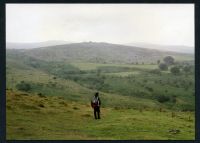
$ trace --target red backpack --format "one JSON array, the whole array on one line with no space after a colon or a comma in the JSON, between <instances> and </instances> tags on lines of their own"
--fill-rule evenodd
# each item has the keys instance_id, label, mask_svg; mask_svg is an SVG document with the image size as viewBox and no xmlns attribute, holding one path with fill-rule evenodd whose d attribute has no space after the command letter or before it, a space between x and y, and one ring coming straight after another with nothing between
<instances>
[{"instance_id":1,"label":"red backpack","mask_svg":"<svg viewBox=\"0 0 200 143\"><path fill-rule=\"evenodd\" d=\"M99 101L98 97L96 97L98 98L94 97L91 102L91 104L93 108L99 106Z\"/></svg>"}]
</instances>

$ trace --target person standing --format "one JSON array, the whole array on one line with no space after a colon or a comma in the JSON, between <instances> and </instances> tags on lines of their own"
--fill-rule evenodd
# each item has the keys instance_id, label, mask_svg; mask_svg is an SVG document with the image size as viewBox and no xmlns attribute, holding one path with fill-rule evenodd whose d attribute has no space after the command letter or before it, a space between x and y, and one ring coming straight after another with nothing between
<instances>
[{"instance_id":1,"label":"person standing","mask_svg":"<svg viewBox=\"0 0 200 143\"><path fill-rule=\"evenodd\" d=\"M91 101L91 105L94 110L94 115L95 119L100 119L100 109L101 101L99 97L99 93L97 92L96 92L92 100Z\"/></svg>"}]
</instances>

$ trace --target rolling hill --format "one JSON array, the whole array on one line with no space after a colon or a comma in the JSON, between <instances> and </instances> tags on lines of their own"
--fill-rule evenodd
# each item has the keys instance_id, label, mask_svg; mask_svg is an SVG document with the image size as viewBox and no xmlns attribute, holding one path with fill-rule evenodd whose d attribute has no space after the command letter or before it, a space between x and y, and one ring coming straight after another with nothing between
<instances>
[{"instance_id":1,"label":"rolling hill","mask_svg":"<svg viewBox=\"0 0 200 143\"><path fill-rule=\"evenodd\" d=\"M170 51L184 53L189 53L193 54L192 53L194 54L194 47L181 45L163 45L155 44L147 43L138 42L134 43L128 43L124 45L126 45L140 47L144 47L150 49L156 49L164 51Z\"/></svg>"},{"instance_id":2,"label":"rolling hill","mask_svg":"<svg viewBox=\"0 0 200 143\"><path fill-rule=\"evenodd\" d=\"M148 49L137 47L129 46L114 44L99 42L101 43L93 42L83 42L81 43L77 43L60 45L43 47L41 48L29 49L25 50L7 49L7 56L9 56L9 54L17 54L20 56L27 56L46 61L69 61L67 62L74 61L88 62L101 63L142 63L149 64L153 63L155 64L158 60L162 60L164 56L170 55L176 57L177 60L194 60L194 55L192 54L180 53L175 52L163 51Z\"/></svg>"},{"instance_id":3,"label":"rolling hill","mask_svg":"<svg viewBox=\"0 0 200 143\"><path fill-rule=\"evenodd\" d=\"M72 140L80 139L97 140L101 139L116 140L116 139L155 140L194 139L195 132L194 127L195 116L194 115L195 104L194 79L194 65L187 62L194 62L194 55L171 52L166 52L135 47L104 43L85 42L81 43L68 44L29 49L6 49L6 119L7 139L16 140L14 139L27 140L33 139ZM181 68L180 74L175 75L169 71L160 71L158 68L157 60L161 60L165 55L170 55L174 57L176 61L183 61L175 64ZM96 91L99 91L102 102L101 109L101 120L97 121L93 119L93 112L90 106L90 100ZM190 65L190 69L187 73L182 68L187 65Z\"/></svg>"},{"instance_id":4,"label":"rolling hill","mask_svg":"<svg viewBox=\"0 0 200 143\"><path fill-rule=\"evenodd\" d=\"M69 42L64 41L50 40L52 41L48 41L33 43L26 43L10 42L6 42L6 48L9 49L30 49L43 47L52 46L59 45L68 44Z\"/></svg>"}]
</instances>

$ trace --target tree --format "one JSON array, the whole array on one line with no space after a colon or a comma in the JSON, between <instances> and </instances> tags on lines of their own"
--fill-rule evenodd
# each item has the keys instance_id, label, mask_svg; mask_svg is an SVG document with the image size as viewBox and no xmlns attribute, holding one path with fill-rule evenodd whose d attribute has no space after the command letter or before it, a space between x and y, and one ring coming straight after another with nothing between
<instances>
[{"instance_id":1,"label":"tree","mask_svg":"<svg viewBox=\"0 0 200 143\"><path fill-rule=\"evenodd\" d=\"M180 73L180 71L179 67L175 66L170 69L170 70L172 74L176 75Z\"/></svg>"},{"instance_id":2,"label":"tree","mask_svg":"<svg viewBox=\"0 0 200 143\"><path fill-rule=\"evenodd\" d=\"M167 64L163 63L160 63L159 66L160 70L168 70L168 68Z\"/></svg>"},{"instance_id":3,"label":"tree","mask_svg":"<svg viewBox=\"0 0 200 143\"><path fill-rule=\"evenodd\" d=\"M169 65L173 65L175 60L174 59L172 56L167 56L162 60L166 63L165 64Z\"/></svg>"}]
</instances>

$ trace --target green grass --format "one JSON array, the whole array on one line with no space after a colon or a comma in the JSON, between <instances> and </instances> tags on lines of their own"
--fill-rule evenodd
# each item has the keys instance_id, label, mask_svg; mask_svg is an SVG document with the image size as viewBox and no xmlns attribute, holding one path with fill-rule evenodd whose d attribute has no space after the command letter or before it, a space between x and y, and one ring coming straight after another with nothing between
<instances>
[{"instance_id":1,"label":"green grass","mask_svg":"<svg viewBox=\"0 0 200 143\"><path fill-rule=\"evenodd\" d=\"M121 65L118 67L114 64L109 64L109 66L100 66L97 63L96 67L102 71L98 74L98 70L91 73L86 71L84 74L76 74L78 73L70 74L66 73L65 75L63 71L60 72L64 75L57 74L53 75L45 71L30 67L22 68L22 63L19 67L13 66L9 66L13 64L8 61L7 77L7 88L11 88L16 89L16 85L22 81L25 81L31 85L30 93L41 93L45 95L52 95L50 96L58 95L62 96L69 100L76 101L87 102L93 93L98 90L105 94L107 99L111 94L120 95L116 97L118 98L121 94L125 96L124 98L128 98L127 96L131 96L134 98L150 99L146 103L148 106L151 102L155 103L156 97L162 95L168 96L170 99L173 95L177 97L177 104L167 103L164 105L169 108L173 107L174 109L183 110L186 106L189 110L194 109L194 76L190 75L186 77L183 73L183 75L175 76L171 74L166 72L162 72L162 75L152 74L148 72L155 66L153 65L128 65L131 67L127 67L127 65ZM65 67L71 68L71 66L67 66ZM146 66L146 69L142 68ZM66 76L66 79L62 78ZM117 100L116 103L119 101L121 100ZM148 66L152 66L151 68ZM145 104L141 104L142 106Z\"/></svg>"},{"instance_id":2,"label":"green grass","mask_svg":"<svg viewBox=\"0 0 200 143\"><path fill-rule=\"evenodd\" d=\"M112 66L117 67L127 67L132 68L147 69L153 69L157 68L157 65L140 65L124 64L107 64L91 63L81 63L75 62L77 63L71 63L72 65L80 69L81 70L94 70L98 68L99 67L108 67Z\"/></svg>"},{"instance_id":3,"label":"green grass","mask_svg":"<svg viewBox=\"0 0 200 143\"><path fill-rule=\"evenodd\" d=\"M62 96L67 100L72 101L76 101L84 103L88 103L96 90L89 89L73 81L60 78L57 77L56 79L52 78L55 76L45 73L45 72L34 69L26 70L16 69L12 69L14 70L9 70L10 72L6 75L7 80L6 85L7 89L11 89L16 90L16 85L21 82L19 81L24 81L30 84L32 89L28 92L30 93L37 94L42 93L43 95L50 96ZM132 107L136 108L146 106L153 108L157 106L155 101L150 100L146 99L141 99L137 97L122 96L119 94L114 94L110 93L100 92L102 95L103 100L104 98L104 106L110 106L115 107L117 106L125 108L128 107Z\"/></svg>"},{"instance_id":4,"label":"green grass","mask_svg":"<svg viewBox=\"0 0 200 143\"><path fill-rule=\"evenodd\" d=\"M72 81L59 78L54 79L55 76L51 75L39 70L35 69L26 70L20 69L15 68L10 70L6 77L6 87L9 88L16 89L16 85L21 81L25 81L31 84L33 88L32 89L30 92L37 93L42 93L46 95L61 95L67 98L65 95L69 94L69 93L75 96L77 95L88 94L92 92L88 89L87 89ZM70 98L72 97L73 99L73 96L69 97Z\"/></svg>"},{"instance_id":5,"label":"green grass","mask_svg":"<svg viewBox=\"0 0 200 143\"><path fill-rule=\"evenodd\" d=\"M107 107L101 109L101 120L94 120L92 109L89 104L83 104L76 102L71 102L58 97L38 97L40 96L19 92L12 92L7 90L7 108L6 113L7 119L6 123L7 139L12 140L28 140L32 139L43 140L92 140L116 140L121 139L125 140L129 139L136 140L178 140L194 140L194 112L175 112L175 117L171 118L171 111L167 110L160 112L156 109L152 110L146 109L138 110L130 108L131 109L119 109ZM172 131L174 129L181 131L177 133ZM40 103L45 107L39 107Z\"/></svg>"},{"instance_id":6,"label":"green grass","mask_svg":"<svg viewBox=\"0 0 200 143\"><path fill-rule=\"evenodd\" d=\"M191 56L181 56L177 55L176 58L177 61L194 61L194 57L190 55Z\"/></svg>"},{"instance_id":7,"label":"green grass","mask_svg":"<svg viewBox=\"0 0 200 143\"><path fill-rule=\"evenodd\" d=\"M131 72L124 72L110 73L106 73L105 75L115 76L126 77L131 75L135 75L136 73L136 75L141 73L138 71L133 71Z\"/></svg>"},{"instance_id":8,"label":"green grass","mask_svg":"<svg viewBox=\"0 0 200 143\"><path fill-rule=\"evenodd\" d=\"M113 140L118 139L148 140L183 139L194 139L194 105L194 75L190 74L186 76L182 74L175 76L167 72L162 72L161 75L151 73L150 71L157 68L157 65L100 64L90 63L52 63L37 61L32 65L28 62L7 59L6 78L7 96L7 120L6 124L7 132L7 139L43 139L52 140L59 139L63 140L72 139L91 139L95 140L102 139L109 139ZM102 102L102 119L97 121L93 119L93 112L90 106L90 99L96 91L99 91ZM16 87L22 80L31 85L31 90L24 93L17 91ZM170 98L170 101L163 103L158 102L156 98L162 94ZM176 95L176 103L172 103L171 98ZM173 133L173 129L179 130L179 133ZM175 112L175 117L171 117L172 112ZM37 96L38 94L46 95L44 97ZM160 108L165 111L159 113Z\"/></svg>"}]
</instances>

